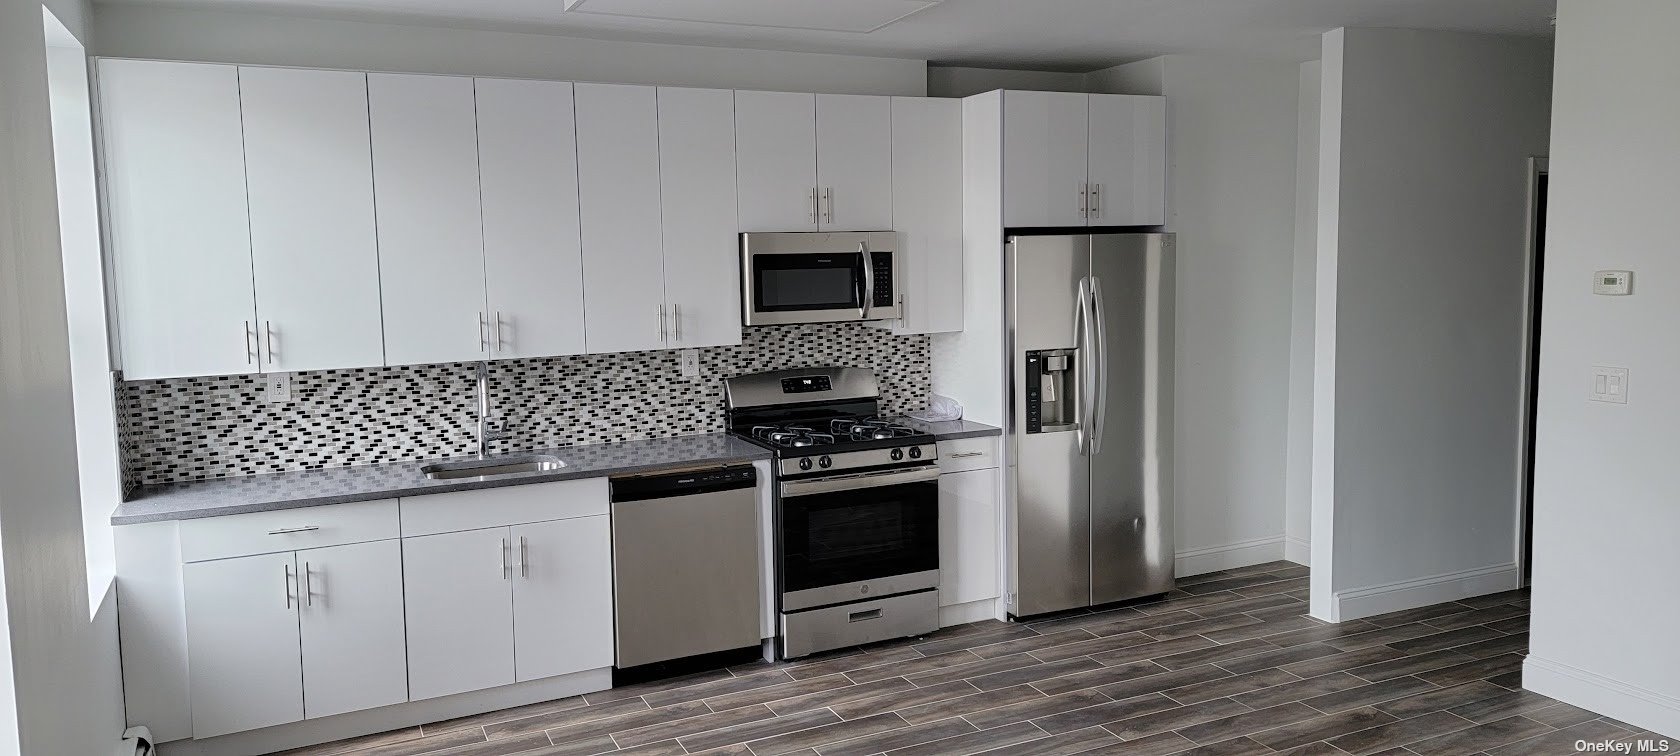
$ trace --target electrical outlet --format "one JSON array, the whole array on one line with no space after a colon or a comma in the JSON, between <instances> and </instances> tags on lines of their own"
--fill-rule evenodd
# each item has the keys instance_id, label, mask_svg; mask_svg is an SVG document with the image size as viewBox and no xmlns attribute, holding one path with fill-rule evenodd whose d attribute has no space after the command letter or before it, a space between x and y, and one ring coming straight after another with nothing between
<instances>
[{"instance_id":1,"label":"electrical outlet","mask_svg":"<svg viewBox=\"0 0 1680 756\"><path fill-rule=\"evenodd\" d=\"M694 349L684 349L680 351L680 371L682 376L687 377L695 377L699 375L699 363L698 350Z\"/></svg>"},{"instance_id":2,"label":"electrical outlet","mask_svg":"<svg viewBox=\"0 0 1680 756\"><path fill-rule=\"evenodd\" d=\"M291 373L271 373L264 376L267 401L272 403L287 402L292 399L291 378Z\"/></svg>"}]
</instances>

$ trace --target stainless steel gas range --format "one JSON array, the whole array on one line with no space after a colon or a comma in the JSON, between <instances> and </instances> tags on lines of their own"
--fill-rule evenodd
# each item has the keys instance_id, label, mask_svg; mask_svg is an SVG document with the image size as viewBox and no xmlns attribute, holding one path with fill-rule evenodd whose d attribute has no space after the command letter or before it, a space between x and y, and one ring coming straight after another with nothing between
<instances>
[{"instance_id":1,"label":"stainless steel gas range","mask_svg":"<svg viewBox=\"0 0 1680 756\"><path fill-rule=\"evenodd\" d=\"M858 368L822 367L738 376L724 381L729 432L773 450L777 492L775 514L780 656L790 659L821 651L930 632L938 628L939 545L937 445L931 435L879 418L879 387L873 372Z\"/></svg>"}]
</instances>

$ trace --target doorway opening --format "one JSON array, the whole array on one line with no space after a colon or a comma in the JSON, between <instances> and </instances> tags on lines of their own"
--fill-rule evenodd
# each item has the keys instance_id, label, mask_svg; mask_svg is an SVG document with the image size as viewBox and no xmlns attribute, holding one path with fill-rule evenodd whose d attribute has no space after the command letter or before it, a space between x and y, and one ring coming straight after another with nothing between
<instances>
[{"instance_id":1,"label":"doorway opening","mask_svg":"<svg viewBox=\"0 0 1680 756\"><path fill-rule=\"evenodd\" d=\"M1547 158L1529 158L1528 267L1525 307L1524 382L1522 416L1523 435L1520 460L1519 545L1518 553L1523 586L1530 585L1532 565L1533 496L1534 492L1537 400L1537 385L1540 363L1541 329L1545 251L1545 236L1549 174Z\"/></svg>"}]
</instances>

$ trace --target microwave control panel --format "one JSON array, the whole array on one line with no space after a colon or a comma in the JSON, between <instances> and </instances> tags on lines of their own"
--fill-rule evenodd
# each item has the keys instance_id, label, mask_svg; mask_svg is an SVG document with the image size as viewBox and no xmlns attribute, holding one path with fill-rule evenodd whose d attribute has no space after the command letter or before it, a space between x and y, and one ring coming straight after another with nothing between
<instances>
[{"instance_id":1,"label":"microwave control panel","mask_svg":"<svg viewBox=\"0 0 1680 756\"><path fill-rule=\"evenodd\" d=\"M896 288L894 284L893 267L893 252L875 252L871 253L875 291L871 307L889 307L896 305L895 296Z\"/></svg>"}]
</instances>

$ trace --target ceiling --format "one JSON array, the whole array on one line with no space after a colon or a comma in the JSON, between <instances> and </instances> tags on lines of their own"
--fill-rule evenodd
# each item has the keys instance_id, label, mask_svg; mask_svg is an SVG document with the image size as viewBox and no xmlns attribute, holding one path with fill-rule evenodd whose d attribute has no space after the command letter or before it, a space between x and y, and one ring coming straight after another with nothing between
<instances>
[{"instance_id":1,"label":"ceiling","mask_svg":"<svg viewBox=\"0 0 1680 756\"><path fill-rule=\"evenodd\" d=\"M1317 58L1320 33L1339 26L1399 27L1548 36L1556 0L96 0L107 4L156 5L525 32L590 38L914 58L938 64L1086 71L1172 52L1222 52L1301 60Z\"/></svg>"}]
</instances>

